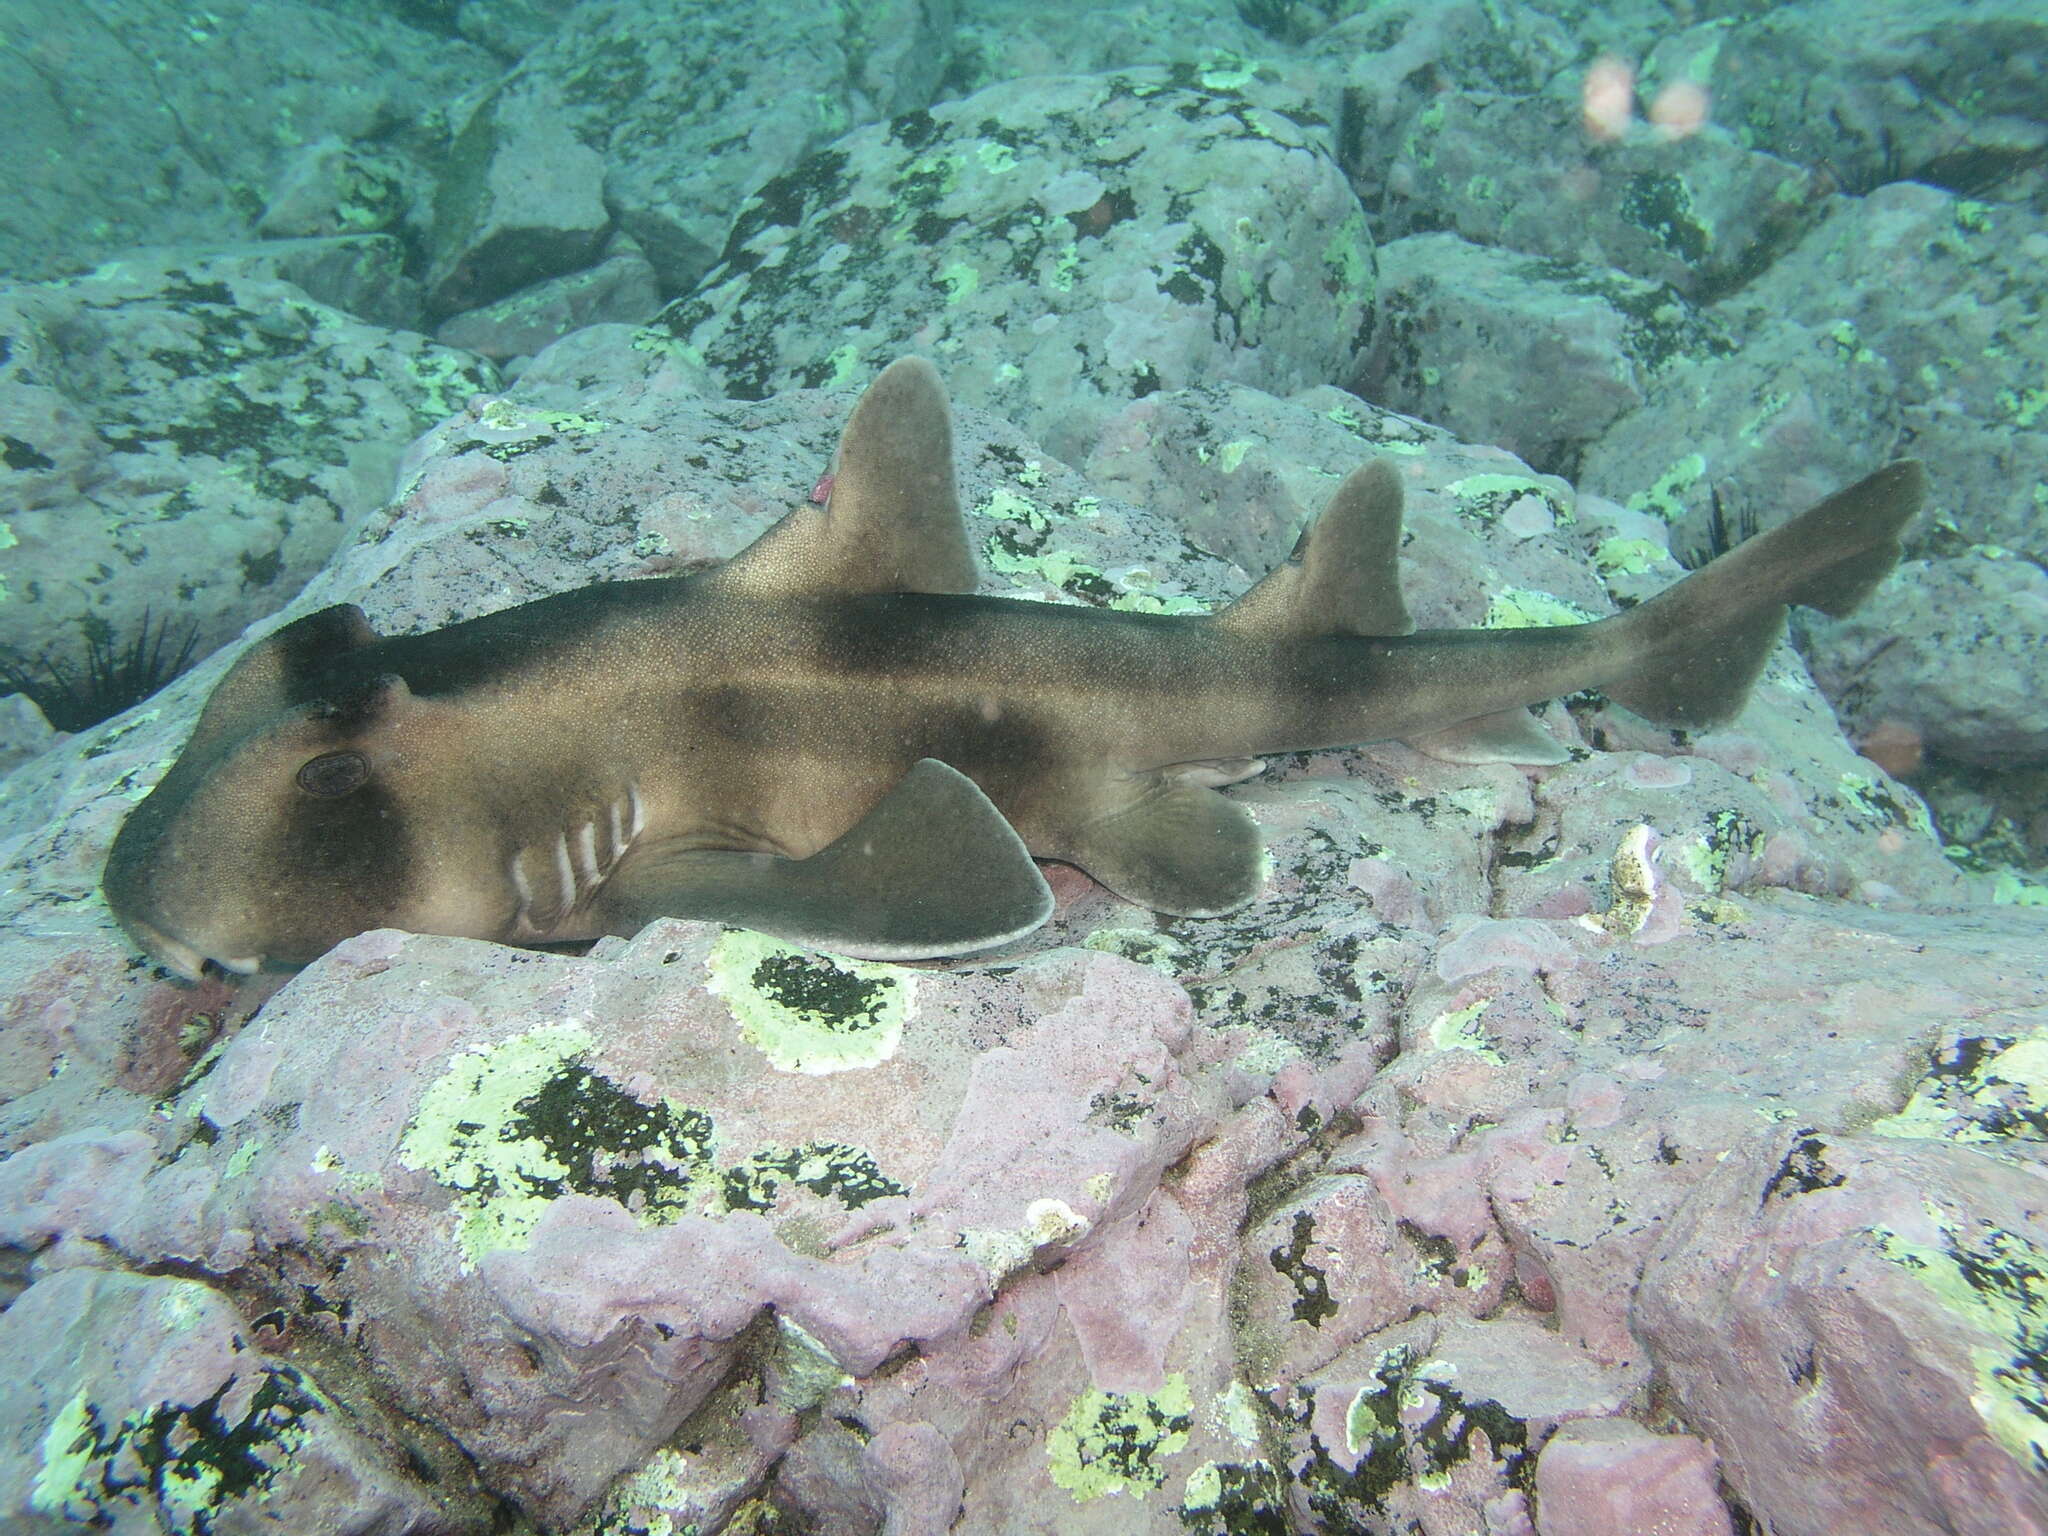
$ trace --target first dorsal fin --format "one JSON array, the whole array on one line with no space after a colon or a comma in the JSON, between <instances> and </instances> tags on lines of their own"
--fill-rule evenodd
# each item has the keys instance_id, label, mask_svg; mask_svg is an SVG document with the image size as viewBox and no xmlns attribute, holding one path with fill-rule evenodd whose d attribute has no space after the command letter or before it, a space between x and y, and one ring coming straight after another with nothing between
<instances>
[{"instance_id":1,"label":"first dorsal fin","mask_svg":"<svg viewBox=\"0 0 2048 1536\"><path fill-rule=\"evenodd\" d=\"M1386 459L1378 459L1353 471L1342 483L1319 517L1304 530L1289 558L1218 615L1217 623L1244 633L1270 637L1331 635L1389 636L1411 633L1415 628L1400 591L1397 562L1402 522L1402 492L1398 473Z\"/></svg>"},{"instance_id":2,"label":"first dorsal fin","mask_svg":"<svg viewBox=\"0 0 2048 1536\"><path fill-rule=\"evenodd\" d=\"M842 433L827 501L798 507L707 580L759 595L904 592L965 593L975 589L978 573L968 548L955 481L949 412L937 371L923 358L908 357L889 365L865 391Z\"/></svg>"}]
</instances>

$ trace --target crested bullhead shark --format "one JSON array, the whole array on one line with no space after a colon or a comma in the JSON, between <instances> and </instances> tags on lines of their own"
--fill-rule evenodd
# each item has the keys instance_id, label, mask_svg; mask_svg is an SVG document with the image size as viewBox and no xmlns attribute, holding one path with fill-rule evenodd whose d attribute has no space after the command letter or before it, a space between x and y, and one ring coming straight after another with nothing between
<instances>
[{"instance_id":1,"label":"crested bullhead shark","mask_svg":"<svg viewBox=\"0 0 2048 1536\"><path fill-rule=\"evenodd\" d=\"M1415 632L1397 581L1402 484L1384 458L1353 471L1278 568L1212 615L1163 616L979 595L955 486L948 404L931 364L906 357L877 376L844 428L827 499L799 506L724 566L696 574L595 584L422 634L381 636L353 604L313 612L253 643L215 688L178 760L120 828L103 873L108 906L138 946L179 974L300 967L350 935L381 926L531 945L631 934L658 916L722 920L844 955L898 959L966 954L1030 933L1053 909L1037 859L1070 862L1122 898L1169 915L1217 916L1254 900L1263 876L1257 825L1221 788L1259 772L1261 755L1401 739L1453 760L1547 763L1567 756L1525 707L1588 687L1667 727L1703 727L1738 711L1782 632L1790 603L1847 614L1891 571L1926 484L1916 461L1895 462L1614 617L1553 628Z\"/></svg>"}]
</instances>

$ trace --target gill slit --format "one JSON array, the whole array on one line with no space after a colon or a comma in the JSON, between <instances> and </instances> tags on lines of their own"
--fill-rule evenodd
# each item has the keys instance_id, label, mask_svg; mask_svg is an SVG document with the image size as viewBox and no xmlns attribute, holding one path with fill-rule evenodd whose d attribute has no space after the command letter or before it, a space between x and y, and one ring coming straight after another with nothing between
<instances>
[{"instance_id":1,"label":"gill slit","mask_svg":"<svg viewBox=\"0 0 2048 1536\"><path fill-rule=\"evenodd\" d=\"M513 850L506 869L516 898L512 923L515 934L524 938L545 937L592 900L646 827L645 805L637 783L629 783L622 798L610 800L601 813L563 824L544 853L539 845ZM529 850L554 872L552 900L541 899L537 913L534 880L523 863ZM600 829L607 835L602 853L599 846Z\"/></svg>"}]
</instances>

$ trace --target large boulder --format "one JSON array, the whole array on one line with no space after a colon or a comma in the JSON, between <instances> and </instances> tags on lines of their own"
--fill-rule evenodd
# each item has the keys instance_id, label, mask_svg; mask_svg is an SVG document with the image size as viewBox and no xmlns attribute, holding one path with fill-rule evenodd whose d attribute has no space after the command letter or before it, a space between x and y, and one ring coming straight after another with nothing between
<instances>
[{"instance_id":1,"label":"large boulder","mask_svg":"<svg viewBox=\"0 0 2048 1536\"><path fill-rule=\"evenodd\" d=\"M1907 733L1917 746L1955 762L1998 767L2048 763L2048 571L2028 560L1996 552L1908 563L1869 611L1836 621L1817 620L1807 628L1815 674L1851 730L1867 741L1883 730Z\"/></svg>"},{"instance_id":2,"label":"large boulder","mask_svg":"<svg viewBox=\"0 0 2048 1536\"><path fill-rule=\"evenodd\" d=\"M437 316L479 307L535 282L584 267L614 225L638 243L668 292L685 288L717 259L735 206L810 150L861 123L925 105L936 85L952 10L950 1L891 0L844 14L830 8L740 9L704 1L603 0L576 6L462 117L435 195L428 278L430 303Z\"/></svg>"},{"instance_id":3,"label":"large boulder","mask_svg":"<svg viewBox=\"0 0 2048 1536\"><path fill-rule=\"evenodd\" d=\"M253 238L272 187L281 192L301 182L307 146L326 144L369 174L332 180L323 210L301 203L298 225L271 232L292 235L391 230L414 223L413 195L445 148L445 104L494 74L497 64L482 48L408 25L387 7L327 5L308 0L221 0L201 11L165 0L139 0L112 13L12 0L0 8L0 29L15 45L8 109L0 118L0 164L5 164L8 216L0 230L0 272L17 280L80 272L133 246Z\"/></svg>"},{"instance_id":4,"label":"large boulder","mask_svg":"<svg viewBox=\"0 0 2048 1536\"><path fill-rule=\"evenodd\" d=\"M862 378L906 349L930 352L960 398L1012 415L1057 454L1084 455L1103 420L1130 399L1191 384L1237 381L1278 392L1349 377L1374 319L1374 262L1365 215L1294 97L1247 67L1187 68L1014 81L849 135L772 181L738 211L719 266L650 326L648 341L710 368L728 392L747 397Z\"/></svg>"},{"instance_id":5,"label":"large boulder","mask_svg":"<svg viewBox=\"0 0 2048 1536\"><path fill-rule=\"evenodd\" d=\"M190 629L201 654L285 604L389 494L404 442L497 381L488 364L410 332L382 329L320 303L261 265L225 260L188 267L176 251L110 264L87 277L0 290L0 491L8 503L0 544L0 646L31 663L44 655L79 676L83 620L124 648L142 631L144 614Z\"/></svg>"}]
</instances>

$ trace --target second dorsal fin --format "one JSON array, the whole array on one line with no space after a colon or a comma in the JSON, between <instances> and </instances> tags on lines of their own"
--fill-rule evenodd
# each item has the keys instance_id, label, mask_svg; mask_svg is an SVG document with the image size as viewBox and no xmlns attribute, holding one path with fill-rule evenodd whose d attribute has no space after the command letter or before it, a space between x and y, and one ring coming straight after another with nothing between
<instances>
[{"instance_id":1,"label":"second dorsal fin","mask_svg":"<svg viewBox=\"0 0 2048 1536\"><path fill-rule=\"evenodd\" d=\"M1402 521L1402 491L1397 470L1381 458L1354 470L1341 484L1321 514L1302 533L1288 559L1215 617L1217 623L1244 633L1275 637L1339 634L1377 636L1409 634L1415 628L1400 591L1397 563Z\"/></svg>"},{"instance_id":2,"label":"second dorsal fin","mask_svg":"<svg viewBox=\"0 0 2048 1536\"><path fill-rule=\"evenodd\" d=\"M864 392L841 435L827 501L796 508L707 580L757 594L924 592L973 592L979 577L967 543L955 480L949 410L937 372L927 360L909 356L889 365Z\"/></svg>"}]
</instances>

